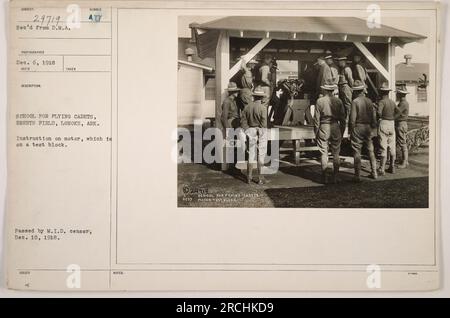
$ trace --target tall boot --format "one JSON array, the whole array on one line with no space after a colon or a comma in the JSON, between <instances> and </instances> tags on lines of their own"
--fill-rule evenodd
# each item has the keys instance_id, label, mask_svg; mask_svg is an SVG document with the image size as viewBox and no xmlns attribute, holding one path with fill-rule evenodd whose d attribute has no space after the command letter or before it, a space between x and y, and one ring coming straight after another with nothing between
<instances>
[{"instance_id":1,"label":"tall boot","mask_svg":"<svg viewBox=\"0 0 450 318\"><path fill-rule=\"evenodd\" d=\"M333 184L337 184L339 182L338 177L340 165L339 159L335 160L334 159L333 166L333 171L332 182Z\"/></svg>"},{"instance_id":2,"label":"tall boot","mask_svg":"<svg viewBox=\"0 0 450 318\"><path fill-rule=\"evenodd\" d=\"M263 163L260 163L259 160L257 164L258 174L258 184L262 185L266 183L267 183L267 182L263 174L262 173Z\"/></svg>"},{"instance_id":3,"label":"tall boot","mask_svg":"<svg viewBox=\"0 0 450 318\"><path fill-rule=\"evenodd\" d=\"M327 184L328 182L327 168L328 166L328 152L325 152L321 154L321 165L322 173L321 180L323 184Z\"/></svg>"},{"instance_id":4,"label":"tall boot","mask_svg":"<svg viewBox=\"0 0 450 318\"><path fill-rule=\"evenodd\" d=\"M375 179L379 178L378 177L377 170L377 163L375 155L373 151L369 152L370 161L371 171L370 178Z\"/></svg>"},{"instance_id":5,"label":"tall boot","mask_svg":"<svg viewBox=\"0 0 450 318\"><path fill-rule=\"evenodd\" d=\"M249 159L247 162L247 182L249 185L252 181L252 179L253 169L252 164Z\"/></svg>"},{"instance_id":6,"label":"tall boot","mask_svg":"<svg viewBox=\"0 0 450 318\"><path fill-rule=\"evenodd\" d=\"M356 157L354 159L354 166L355 172L354 181L357 182L361 182L360 174L361 172L361 159Z\"/></svg>"},{"instance_id":7,"label":"tall boot","mask_svg":"<svg viewBox=\"0 0 450 318\"><path fill-rule=\"evenodd\" d=\"M390 160L390 166L388 172L394 174L395 174L395 155L391 155Z\"/></svg>"},{"instance_id":8,"label":"tall boot","mask_svg":"<svg viewBox=\"0 0 450 318\"><path fill-rule=\"evenodd\" d=\"M387 158L385 157L381 157L380 160L380 167L378 172L380 176L384 176L385 174L385 169Z\"/></svg>"},{"instance_id":9,"label":"tall boot","mask_svg":"<svg viewBox=\"0 0 450 318\"><path fill-rule=\"evenodd\" d=\"M406 147L402 147L402 162L398 167L398 168L403 169L408 167L409 166L408 159L408 148Z\"/></svg>"},{"instance_id":10,"label":"tall boot","mask_svg":"<svg viewBox=\"0 0 450 318\"><path fill-rule=\"evenodd\" d=\"M377 179L378 178L378 174L376 168L377 167L373 168L372 169L372 170L369 176L369 177L373 179Z\"/></svg>"}]
</instances>

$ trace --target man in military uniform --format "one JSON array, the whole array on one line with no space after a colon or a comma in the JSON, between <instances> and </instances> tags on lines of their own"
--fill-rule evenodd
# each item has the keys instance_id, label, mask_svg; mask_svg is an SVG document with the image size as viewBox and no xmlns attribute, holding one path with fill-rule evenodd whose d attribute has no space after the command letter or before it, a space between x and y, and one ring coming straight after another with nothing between
<instances>
[{"instance_id":1,"label":"man in military uniform","mask_svg":"<svg viewBox=\"0 0 450 318\"><path fill-rule=\"evenodd\" d=\"M235 82L230 82L225 90L228 92L228 96L225 99L222 104L221 122L224 129L231 128L236 128L240 126L240 121L239 110L236 103L236 100L239 94L240 89L237 86Z\"/></svg>"},{"instance_id":2,"label":"man in military uniform","mask_svg":"<svg viewBox=\"0 0 450 318\"><path fill-rule=\"evenodd\" d=\"M242 60L241 65L242 76L241 77L241 84L242 88L247 88L251 89L254 87L253 68L259 63L254 59L252 59L248 61L243 57L240 59Z\"/></svg>"},{"instance_id":3,"label":"man in military uniform","mask_svg":"<svg viewBox=\"0 0 450 318\"><path fill-rule=\"evenodd\" d=\"M339 72L338 68L335 64L333 58L334 57L330 54L326 56L325 55L325 60L326 64L330 67L331 73L332 83L336 85L338 84L339 76Z\"/></svg>"},{"instance_id":4,"label":"man in military uniform","mask_svg":"<svg viewBox=\"0 0 450 318\"><path fill-rule=\"evenodd\" d=\"M408 154L407 137L408 127L407 123L409 112L409 104L406 99L406 95L409 94L405 87L400 87L402 88L397 89L397 95L400 103L396 106L395 118L396 140L399 145L402 152L402 163L397 168L404 168L408 167Z\"/></svg>"},{"instance_id":5,"label":"man in military uniform","mask_svg":"<svg viewBox=\"0 0 450 318\"><path fill-rule=\"evenodd\" d=\"M268 108L270 99L270 95L272 90L271 73L271 70L272 56L268 54L264 56L264 58L263 62L261 65L258 70L257 75L258 76L257 85L265 94L266 95L262 98L261 103L267 108Z\"/></svg>"},{"instance_id":6,"label":"man in military uniform","mask_svg":"<svg viewBox=\"0 0 450 318\"><path fill-rule=\"evenodd\" d=\"M345 109L341 100L333 96L333 92L338 86L331 81L320 87L324 91L325 95L317 100L314 119L314 127L316 138L316 140L321 156L322 182L327 185L328 181L327 175L328 155L328 148L330 147L333 157L333 177L332 182L337 184L337 176L339 171L340 161L340 157L339 156L342 138L345 128L345 123L346 116Z\"/></svg>"},{"instance_id":7,"label":"man in military uniform","mask_svg":"<svg viewBox=\"0 0 450 318\"><path fill-rule=\"evenodd\" d=\"M361 64L362 60L360 55L359 54L355 54L353 58L354 65L353 66L353 76L354 80L359 80L363 83L364 87L365 85L364 92L367 93L367 85L366 81L368 76L366 68Z\"/></svg>"},{"instance_id":8,"label":"man in military uniform","mask_svg":"<svg viewBox=\"0 0 450 318\"><path fill-rule=\"evenodd\" d=\"M396 104L389 97L389 93L391 90L388 85L388 83L383 83L379 90L380 91L381 99L378 104L377 113L379 121L378 134L380 144L381 152L379 175L385 175L385 169L388 150L390 155L390 166L388 171L391 173L395 173L396 144L395 141L395 124L394 124Z\"/></svg>"},{"instance_id":9,"label":"man in military uniform","mask_svg":"<svg viewBox=\"0 0 450 318\"><path fill-rule=\"evenodd\" d=\"M348 125L348 123L350 112L352 101L352 88L354 81L351 68L347 64L347 57L340 57L337 58L339 69L339 79L338 83L339 91L339 97L343 103L346 111L346 121Z\"/></svg>"},{"instance_id":10,"label":"man in military uniform","mask_svg":"<svg viewBox=\"0 0 450 318\"><path fill-rule=\"evenodd\" d=\"M253 93L254 101L245 107L242 112L241 121L241 126L248 138L248 149L247 180L249 184L252 182L253 166L257 161L258 178L256 182L259 184L265 184L266 180L263 174L263 170L265 158L267 151L267 144L268 140L267 131L267 109L265 105L263 105L262 100L266 97L266 93L258 88Z\"/></svg>"},{"instance_id":11,"label":"man in military uniform","mask_svg":"<svg viewBox=\"0 0 450 318\"><path fill-rule=\"evenodd\" d=\"M333 82L333 78L332 71L329 65L325 62L325 58L323 57L318 57L317 60L316 64L318 68L318 72L316 84L316 99L317 99L323 95L324 91L323 93L322 86L326 83Z\"/></svg>"},{"instance_id":12,"label":"man in military uniform","mask_svg":"<svg viewBox=\"0 0 450 318\"><path fill-rule=\"evenodd\" d=\"M257 64L257 61L253 59L247 62L244 58L242 58L241 67L242 76L241 77L241 88L239 95L242 109L252 101L252 90L254 86L253 71L254 66Z\"/></svg>"},{"instance_id":13,"label":"man in military uniform","mask_svg":"<svg viewBox=\"0 0 450 318\"><path fill-rule=\"evenodd\" d=\"M278 64L276 58L274 57L271 62L270 65L270 74L269 79L271 83L271 95L269 96L272 96L274 90L277 84L277 78Z\"/></svg>"},{"instance_id":14,"label":"man in military uniform","mask_svg":"<svg viewBox=\"0 0 450 318\"><path fill-rule=\"evenodd\" d=\"M227 90L228 95L223 102L222 105L221 121L224 131L224 135L229 146L235 147L235 137L238 141L237 148L238 154L237 161L244 161L245 146L245 142L246 138L241 128L240 116L240 112L236 102L240 90L237 86L235 82L229 82Z\"/></svg>"},{"instance_id":15,"label":"man in military uniform","mask_svg":"<svg viewBox=\"0 0 450 318\"><path fill-rule=\"evenodd\" d=\"M359 80L355 80L353 87L353 91L357 97L353 100L350 113L349 128L351 135L351 143L354 154L355 181L360 183L361 161L361 151L364 144L367 148L369 153L371 168L371 172L370 177L375 179L377 178L376 163L372 138L373 134L373 129L377 127L376 112L373 104L371 100L365 96L364 89L365 91L365 85Z\"/></svg>"}]
</instances>

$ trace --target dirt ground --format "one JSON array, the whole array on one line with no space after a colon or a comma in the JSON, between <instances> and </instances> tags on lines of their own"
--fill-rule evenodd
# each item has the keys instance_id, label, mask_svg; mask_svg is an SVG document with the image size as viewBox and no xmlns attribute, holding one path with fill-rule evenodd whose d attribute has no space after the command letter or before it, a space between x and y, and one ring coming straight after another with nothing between
<instances>
[{"instance_id":1,"label":"dirt ground","mask_svg":"<svg viewBox=\"0 0 450 318\"><path fill-rule=\"evenodd\" d=\"M341 183L337 184L324 185L320 183L321 175L320 166L315 153L311 153L311 158L303 160L299 166L294 165L292 158L288 155L281 157L279 171L272 175L267 176L269 183L264 185L253 183L249 185L245 182L245 175L239 170L235 169L225 172L220 171L217 166L211 166L199 164L178 164L178 203L180 207L233 207L242 208L265 207L318 208L423 208L428 207L428 149L425 147L410 155L410 166L406 169L397 169L396 174L385 173L387 175L374 180L367 178L370 166L368 160L363 160L363 183L353 183L353 158L343 155L340 176Z\"/></svg>"}]
</instances>

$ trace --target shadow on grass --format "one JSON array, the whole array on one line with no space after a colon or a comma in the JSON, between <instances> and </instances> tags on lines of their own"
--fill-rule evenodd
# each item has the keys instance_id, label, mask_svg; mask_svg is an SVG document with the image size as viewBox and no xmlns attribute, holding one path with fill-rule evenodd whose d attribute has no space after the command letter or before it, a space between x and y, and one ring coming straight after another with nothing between
<instances>
[{"instance_id":1,"label":"shadow on grass","mask_svg":"<svg viewBox=\"0 0 450 318\"><path fill-rule=\"evenodd\" d=\"M309 180L319 184L322 182L321 179L322 174L321 167L319 161L317 164L311 165L294 166L284 167L280 167L278 170L285 174L295 176L300 178ZM354 175L353 170L347 171L340 170L339 175L340 181L349 182L353 179ZM353 165L349 163L343 162L345 163L341 163L341 168L349 168L353 169ZM366 176L370 171L370 169L362 168L362 177ZM328 174L331 175L332 170L330 167L328 170Z\"/></svg>"},{"instance_id":2,"label":"shadow on grass","mask_svg":"<svg viewBox=\"0 0 450 318\"><path fill-rule=\"evenodd\" d=\"M428 177L412 178L391 180L387 180L372 182L368 181L357 184L350 182L344 182L337 185L329 185L321 187L302 187L270 189L266 189L265 192L273 203L274 207L320 208L428 208Z\"/></svg>"}]
</instances>

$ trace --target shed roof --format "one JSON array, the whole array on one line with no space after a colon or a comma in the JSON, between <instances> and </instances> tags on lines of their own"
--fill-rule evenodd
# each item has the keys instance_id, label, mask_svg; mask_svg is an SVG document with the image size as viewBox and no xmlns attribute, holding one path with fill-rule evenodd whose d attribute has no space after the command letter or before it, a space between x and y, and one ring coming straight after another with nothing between
<instances>
[{"instance_id":1,"label":"shed roof","mask_svg":"<svg viewBox=\"0 0 450 318\"><path fill-rule=\"evenodd\" d=\"M316 40L329 41L350 41L384 43L390 42L402 46L407 43L422 40L425 36L382 25L378 28L369 28L365 20L353 17L289 17L239 16L230 16L208 22L201 24L191 24L191 27L200 30L228 30L231 36L246 37L265 37L267 32L271 32L270 37L277 39Z\"/></svg>"},{"instance_id":2,"label":"shed roof","mask_svg":"<svg viewBox=\"0 0 450 318\"><path fill-rule=\"evenodd\" d=\"M178 60L178 63L182 65L190 66L196 68L197 68L208 71L213 71L213 68L205 65L191 62L182 60Z\"/></svg>"}]
</instances>

